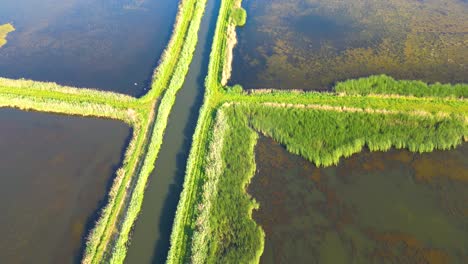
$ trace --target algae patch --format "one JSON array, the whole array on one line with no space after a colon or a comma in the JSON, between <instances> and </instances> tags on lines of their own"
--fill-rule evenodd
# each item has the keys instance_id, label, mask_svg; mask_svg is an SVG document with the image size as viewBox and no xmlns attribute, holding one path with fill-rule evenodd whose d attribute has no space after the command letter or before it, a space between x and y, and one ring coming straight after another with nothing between
<instances>
[{"instance_id":1,"label":"algae patch","mask_svg":"<svg viewBox=\"0 0 468 264\"><path fill-rule=\"evenodd\" d=\"M15 30L14 26L9 23L1 25L0 26L0 47L1 47L7 43L7 42L6 38L9 33Z\"/></svg>"}]
</instances>

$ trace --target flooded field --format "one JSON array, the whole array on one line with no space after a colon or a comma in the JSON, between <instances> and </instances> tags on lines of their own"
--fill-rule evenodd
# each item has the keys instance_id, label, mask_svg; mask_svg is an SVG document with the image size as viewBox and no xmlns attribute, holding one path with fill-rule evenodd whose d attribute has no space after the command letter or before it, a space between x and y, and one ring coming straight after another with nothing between
<instances>
[{"instance_id":1,"label":"flooded field","mask_svg":"<svg viewBox=\"0 0 468 264\"><path fill-rule=\"evenodd\" d=\"M260 209L253 212L254 220L261 225L266 234L265 249L261 259L262 263L410 263L468 263L468 150L467 144L450 151L416 154L403 150L392 150L388 152L363 152L341 161L337 167L318 168L300 157L290 154L281 146L270 139L261 136L256 149L257 172L247 191L260 203Z\"/></svg>"},{"instance_id":2,"label":"flooded field","mask_svg":"<svg viewBox=\"0 0 468 264\"><path fill-rule=\"evenodd\" d=\"M61 116L48 114L24 112L8 109L0 109L0 185L0 212L0 263L68 263L79 262L84 239L97 217L98 211L105 202L106 193L112 181L113 174L120 164L125 147L130 135L129 127L117 121Z\"/></svg>"},{"instance_id":3,"label":"flooded field","mask_svg":"<svg viewBox=\"0 0 468 264\"><path fill-rule=\"evenodd\" d=\"M0 24L11 23L17 30L8 35L8 44L0 48L0 77L24 78L42 81L51 81L66 85L96 88L136 95L142 94L149 84L154 69L169 39L177 11L178 1L170 0L118 0L104 1L82 0L1 0L0 5Z\"/></svg>"},{"instance_id":4,"label":"flooded field","mask_svg":"<svg viewBox=\"0 0 468 264\"><path fill-rule=\"evenodd\" d=\"M243 5L249 14L246 26L237 30L239 43L234 52L233 73L230 84L240 83L246 88L272 88L318 90L329 89L336 81L384 73L400 79L416 79L428 82L444 82L449 83L468 82L468 2L461 0L409 0L376 1L372 0L270 0L244 0Z\"/></svg>"}]
</instances>

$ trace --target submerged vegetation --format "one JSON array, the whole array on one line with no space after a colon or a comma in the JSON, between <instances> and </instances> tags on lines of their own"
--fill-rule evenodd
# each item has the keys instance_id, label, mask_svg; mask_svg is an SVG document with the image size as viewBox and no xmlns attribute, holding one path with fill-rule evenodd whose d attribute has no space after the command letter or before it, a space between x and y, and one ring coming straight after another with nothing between
<instances>
[{"instance_id":1,"label":"submerged vegetation","mask_svg":"<svg viewBox=\"0 0 468 264\"><path fill-rule=\"evenodd\" d=\"M300 156L292 154L282 145L269 138L260 136L255 149L256 172L247 190L261 206L253 212L253 218L265 232L265 247L260 263L465 263L468 256L468 231L464 228L466 221L465 206L468 202L467 183L462 177L468 177L466 172L468 149L467 143L449 151L437 151L422 154L393 149L383 152L372 152L365 150L340 161L337 166L318 167ZM426 175L433 178L420 178L420 175Z\"/></svg>"},{"instance_id":2,"label":"submerged vegetation","mask_svg":"<svg viewBox=\"0 0 468 264\"><path fill-rule=\"evenodd\" d=\"M0 26L0 47L4 46L7 42L6 38L9 33L15 30L15 28L9 23L1 25Z\"/></svg>"},{"instance_id":3,"label":"submerged vegetation","mask_svg":"<svg viewBox=\"0 0 468 264\"><path fill-rule=\"evenodd\" d=\"M468 82L467 65L468 51L466 47L466 30L468 22L466 1L455 0L439 1L415 1L399 0L377 1L369 0L347 1L311 0L271 0L267 4L259 0L245 1L245 6L250 18L248 25L239 31L239 44L235 51L232 84L240 83L247 88L268 88L317 90L330 89L335 82L379 74L386 74L399 79L413 79L431 83Z\"/></svg>"},{"instance_id":4,"label":"submerged vegetation","mask_svg":"<svg viewBox=\"0 0 468 264\"><path fill-rule=\"evenodd\" d=\"M240 85L225 86L226 70L230 68L229 52L232 47L232 27L237 25L240 0L222 1L211 52L204 101L200 114L188 162L184 186L173 227L168 263L258 263L263 250L264 242L264 231L252 220L252 210L260 206L245 191L255 172L254 149L259 133L277 140L291 152L296 153L321 166L330 166L366 147L373 151L390 149L391 147L406 148L414 152L426 152L438 149L450 149L468 140L467 112L468 104L464 98L468 87L464 85L430 85L415 81L397 81L385 76L376 76L354 82L368 83L359 90L352 81L337 85L335 93L324 93L293 91L288 92L269 89L244 91ZM423 91L415 91L421 86ZM369 94L384 94L379 96Z\"/></svg>"}]
</instances>

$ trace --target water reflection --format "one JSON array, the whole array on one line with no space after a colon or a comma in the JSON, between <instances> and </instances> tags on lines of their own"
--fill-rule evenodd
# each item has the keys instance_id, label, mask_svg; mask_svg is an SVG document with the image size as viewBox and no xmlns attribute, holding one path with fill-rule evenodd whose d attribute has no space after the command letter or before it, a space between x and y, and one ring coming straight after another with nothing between
<instances>
[{"instance_id":1,"label":"water reflection","mask_svg":"<svg viewBox=\"0 0 468 264\"><path fill-rule=\"evenodd\" d=\"M338 167L318 168L300 157L290 154L281 146L270 139L261 137L256 148L257 173L248 190L260 204L260 209L253 212L253 218L264 228L266 235L265 250L261 259L262 263L468 263L468 161L466 157L468 153L468 144L463 145L455 150L422 154L414 154L404 150L370 153L366 151L341 161Z\"/></svg>"},{"instance_id":2,"label":"water reflection","mask_svg":"<svg viewBox=\"0 0 468 264\"><path fill-rule=\"evenodd\" d=\"M0 192L0 263L67 263L78 262L85 237L97 218L98 209L104 204L106 192L110 185L113 174L120 163L125 143L130 134L129 128L125 124L115 121L60 116L47 114L22 112L16 110L0 109L0 116Z\"/></svg>"},{"instance_id":3,"label":"water reflection","mask_svg":"<svg viewBox=\"0 0 468 264\"><path fill-rule=\"evenodd\" d=\"M468 82L468 50L467 46L468 8L466 1L455 0L441 1L436 0L420 1L396 0L384 1L362 0L340 0L336 1L322 0L244 0L244 5L249 15L248 22L245 27L238 30L239 45L235 49L232 83L239 83L249 88L313 89L317 90L330 88L335 81L383 73L402 79L419 79L429 82Z\"/></svg>"},{"instance_id":4,"label":"water reflection","mask_svg":"<svg viewBox=\"0 0 468 264\"><path fill-rule=\"evenodd\" d=\"M23 78L45 81L52 81L67 85L105 89L136 95L141 94L148 85L154 68L170 36L177 9L178 1L168 0L107 0L103 1L83 0L1 0L0 5L0 24L11 22L17 30L8 36L8 44L0 48L0 77Z\"/></svg>"}]
</instances>

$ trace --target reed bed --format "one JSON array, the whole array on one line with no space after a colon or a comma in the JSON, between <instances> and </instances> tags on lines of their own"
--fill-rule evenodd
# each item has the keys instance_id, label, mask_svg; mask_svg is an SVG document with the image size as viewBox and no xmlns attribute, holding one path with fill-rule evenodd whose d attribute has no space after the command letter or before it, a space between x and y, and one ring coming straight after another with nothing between
<instances>
[{"instance_id":1,"label":"reed bed","mask_svg":"<svg viewBox=\"0 0 468 264\"><path fill-rule=\"evenodd\" d=\"M462 98L468 98L468 84L442 84L440 83L428 84L424 82L416 80L398 80L386 75L378 75L364 78L349 80L343 82L339 82L335 87L335 91L339 93L366 95L372 94L385 95L399 95L421 97L439 97Z\"/></svg>"}]
</instances>

